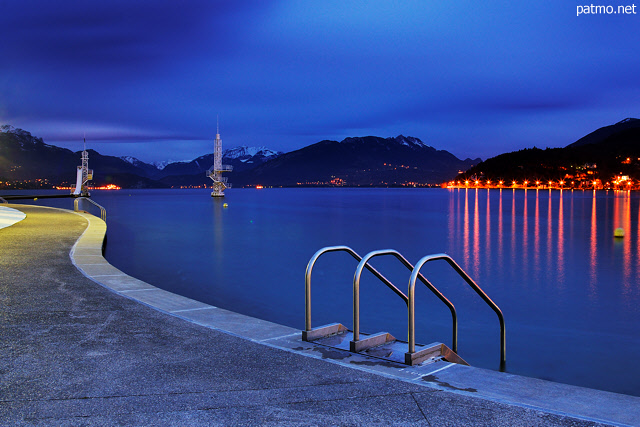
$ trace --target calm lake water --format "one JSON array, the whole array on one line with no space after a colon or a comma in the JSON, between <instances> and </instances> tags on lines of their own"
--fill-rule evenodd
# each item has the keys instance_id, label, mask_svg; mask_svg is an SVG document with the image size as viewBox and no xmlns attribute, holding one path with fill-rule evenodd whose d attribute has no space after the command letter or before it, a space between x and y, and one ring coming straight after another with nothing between
<instances>
[{"instance_id":1,"label":"calm lake water","mask_svg":"<svg viewBox=\"0 0 640 427\"><path fill-rule=\"evenodd\" d=\"M153 285L220 307L302 329L304 325L304 275L307 262L320 247L340 244L350 246L361 255L376 249L396 249L414 264L424 255L443 252L451 255L502 309L507 323L507 372L640 396L640 259L640 193L531 190L397 189L238 189L228 191L224 200L211 199L209 190L127 190L93 193L93 199L107 208L108 224L106 258L120 269ZM473 366L499 369L499 324L495 313L443 263L429 263L423 272L457 307L459 319L459 354ZM314 326L336 322L352 327L352 279L357 262L345 253L325 254L316 264L312 281L312 317ZM400 339L407 339L406 304L366 271L361 282L361 329L366 332L388 331ZM448 309L422 286L417 291L416 341L423 343L438 341L451 345L451 319ZM402 290L406 290L410 273L392 257L378 257L371 263ZM614 228L623 227L627 237L614 240ZM46 202L70 208L70 199Z\"/></svg>"}]
</instances>

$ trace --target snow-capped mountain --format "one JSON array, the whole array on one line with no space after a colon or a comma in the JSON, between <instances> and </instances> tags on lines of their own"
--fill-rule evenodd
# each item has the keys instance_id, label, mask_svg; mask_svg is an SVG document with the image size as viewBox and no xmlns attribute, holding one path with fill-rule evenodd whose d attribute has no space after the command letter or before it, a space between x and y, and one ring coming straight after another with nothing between
<instances>
[{"instance_id":1,"label":"snow-capped mountain","mask_svg":"<svg viewBox=\"0 0 640 427\"><path fill-rule=\"evenodd\" d=\"M146 163L132 156L120 156L120 158L128 163L133 165L135 166L139 166L144 163Z\"/></svg>"},{"instance_id":2,"label":"snow-capped mountain","mask_svg":"<svg viewBox=\"0 0 640 427\"><path fill-rule=\"evenodd\" d=\"M232 148L223 151L223 158L232 159L240 159L245 157L248 158L256 156L262 157L266 159L280 155L283 152L278 152L271 150L264 146L260 147L255 147L242 146L238 147Z\"/></svg>"},{"instance_id":3,"label":"snow-capped mountain","mask_svg":"<svg viewBox=\"0 0 640 427\"><path fill-rule=\"evenodd\" d=\"M173 163L172 161L158 161L150 163L157 168L159 170L163 170L168 164Z\"/></svg>"},{"instance_id":4,"label":"snow-capped mountain","mask_svg":"<svg viewBox=\"0 0 640 427\"><path fill-rule=\"evenodd\" d=\"M399 144L413 148L427 148L427 147L431 148L432 147L424 143L418 138L413 137L409 136L406 137L402 135L400 135L394 138L386 138L389 140L394 140Z\"/></svg>"},{"instance_id":5,"label":"snow-capped mountain","mask_svg":"<svg viewBox=\"0 0 640 427\"><path fill-rule=\"evenodd\" d=\"M385 144L389 147L396 145L402 145L414 149L432 148L432 147L424 143L418 138L407 136L399 135L395 137L382 138L378 137L349 137L340 142L340 144L356 144L354 145L363 144L371 144L373 138L377 139L377 144Z\"/></svg>"}]
</instances>

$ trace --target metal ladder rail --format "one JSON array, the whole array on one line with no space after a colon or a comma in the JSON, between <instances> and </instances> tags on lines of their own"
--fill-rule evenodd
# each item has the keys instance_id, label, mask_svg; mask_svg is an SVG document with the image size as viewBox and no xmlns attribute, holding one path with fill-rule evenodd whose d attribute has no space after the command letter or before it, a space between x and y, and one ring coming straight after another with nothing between
<instances>
[{"instance_id":1,"label":"metal ladder rail","mask_svg":"<svg viewBox=\"0 0 640 427\"><path fill-rule=\"evenodd\" d=\"M79 208L79 201L80 199L85 200L89 202L94 205L100 209L100 218L104 221L106 222L106 209L97 203L92 200L92 199L84 197L79 197L74 200L74 211L78 212Z\"/></svg>"},{"instance_id":2,"label":"metal ladder rail","mask_svg":"<svg viewBox=\"0 0 640 427\"><path fill-rule=\"evenodd\" d=\"M435 254L426 256L419 260L412 272L409 283L408 295L409 297L408 311L409 331L409 353L415 353L415 287L417 278L419 277L421 268L428 262L439 260L445 260L474 290L494 311L498 317L500 325L500 337L501 355L500 368L504 369L506 362L506 338L504 317L501 310L452 258L446 254Z\"/></svg>"},{"instance_id":3,"label":"metal ladder rail","mask_svg":"<svg viewBox=\"0 0 640 427\"><path fill-rule=\"evenodd\" d=\"M331 252L343 251L348 253L359 262L363 259L361 256L348 246L332 246L322 248L315 253L310 260L307 266L305 274L305 330L303 334L303 340L307 332L312 332L311 313L311 276L314 265L320 256L326 253ZM366 268L370 271L380 280L404 300L408 302L408 297L399 289L374 268L366 263Z\"/></svg>"},{"instance_id":4,"label":"metal ladder rail","mask_svg":"<svg viewBox=\"0 0 640 427\"><path fill-rule=\"evenodd\" d=\"M397 251L392 249L374 250L363 257L358 265L354 276L353 289L353 342L359 341L360 324L359 319L359 297L360 281L362 273L365 267L371 268L368 263L374 257L385 255L392 255L396 258L406 267L411 271L414 271L414 266L401 254ZM452 350L457 353L457 332L458 328L457 315L455 307L440 291L425 278L422 274L418 273L417 277L449 308L452 315ZM406 297L402 294L403 299L409 308L410 303L410 299ZM414 352L415 350L415 342L414 344Z\"/></svg>"}]
</instances>

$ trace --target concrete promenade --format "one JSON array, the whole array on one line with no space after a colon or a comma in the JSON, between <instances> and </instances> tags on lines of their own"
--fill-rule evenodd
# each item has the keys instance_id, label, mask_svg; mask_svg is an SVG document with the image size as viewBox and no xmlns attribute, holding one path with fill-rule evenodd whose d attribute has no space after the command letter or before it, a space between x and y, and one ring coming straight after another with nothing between
<instances>
[{"instance_id":1,"label":"concrete promenade","mask_svg":"<svg viewBox=\"0 0 640 427\"><path fill-rule=\"evenodd\" d=\"M278 425L553 426L634 425L640 423L640 398L589 390L444 363L423 371L376 365L373 361L303 343L297 330L233 313L167 293L118 271L101 257L100 247L106 226L99 218L85 214L27 205L7 205L27 214L25 219L0 230L0 425Z\"/></svg>"}]
</instances>

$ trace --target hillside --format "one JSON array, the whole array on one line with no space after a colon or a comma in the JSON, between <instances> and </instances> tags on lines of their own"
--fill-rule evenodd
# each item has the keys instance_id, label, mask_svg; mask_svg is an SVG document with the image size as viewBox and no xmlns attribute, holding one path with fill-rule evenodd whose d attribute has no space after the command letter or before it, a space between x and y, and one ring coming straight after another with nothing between
<instances>
[{"instance_id":1,"label":"hillside","mask_svg":"<svg viewBox=\"0 0 640 427\"><path fill-rule=\"evenodd\" d=\"M0 181L6 182L21 183L14 186L21 188L50 188L54 186L69 186L75 183L75 170L80 163L81 151L77 152L47 144L40 138L32 136L29 132L6 125L0 127ZM91 168L97 171L92 184L99 186L110 184L131 188L150 188L166 186L148 178L144 170L117 157L109 156L104 156L93 150L88 150Z\"/></svg>"},{"instance_id":2,"label":"hillside","mask_svg":"<svg viewBox=\"0 0 640 427\"><path fill-rule=\"evenodd\" d=\"M461 170L465 170L481 160L460 160L451 153L428 146L418 139L401 135L395 138L365 137L347 138L340 142L325 140L286 154L273 151L263 147L237 147L224 151L223 163L234 166L234 171L228 174L230 182L236 187L261 185L270 186L322 186L327 185L374 186L432 185L451 178ZM0 181L12 183L14 188L68 186L75 182L75 171L80 162L81 153L45 144L43 140L23 130L4 125L0 129ZM128 156L120 157L106 156L89 149L89 167L94 170L93 185L115 184L124 188L154 188L211 185L205 173L213 163L213 154L203 155L192 161L153 165Z\"/></svg>"},{"instance_id":3,"label":"hillside","mask_svg":"<svg viewBox=\"0 0 640 427\"><path fill-rule=\"evenodd\" d=\"M605 188L614 187L617 180L640 180L640 120L629 118L612 125L601 128L563 148L548 148L543 150L536 147L499 155L482 162L455 178L459 182L480 180L484 182L489 180L495 183L501 180L510 184L514 180L521 185L525 180L530 183L538 181L543 183L564 181L563 187L586 188L595 186Z\"/></svg>"},{"instance_id":4,"label":"hillside","mask_svg":"<svg viewBox=\"0 0 640 427\"><path fill-rule=\"evenodd\" d=\"M481 160L461 160L445 150L437 150L423 143L418 138L400 136L393 138L383 138L374 136L347 138L340 142L326 140L280 156L255 168L248 173L236 173L232 179L239 185L258 185L281 186L316 185L379 186L434 184L453 177L460 170L465 170Z\"/></svg>"}]
</instances>

